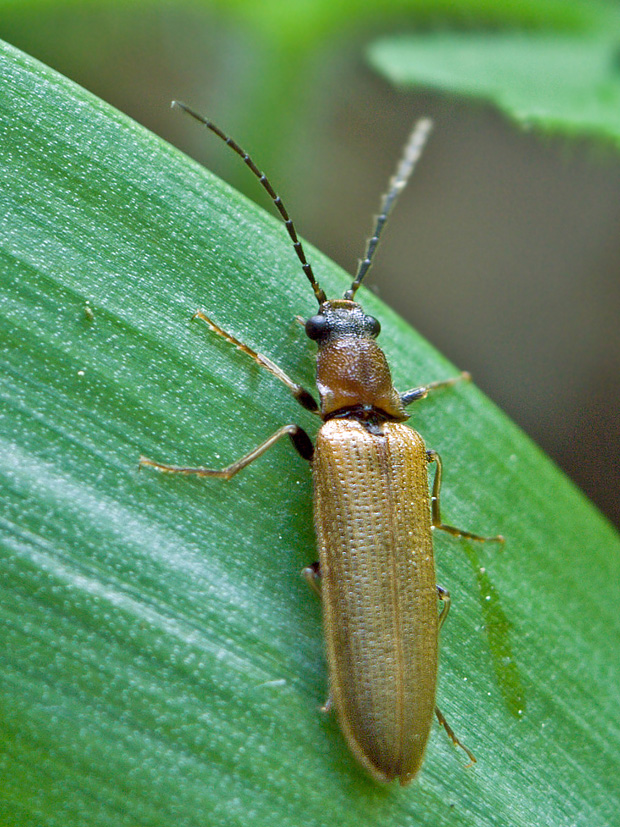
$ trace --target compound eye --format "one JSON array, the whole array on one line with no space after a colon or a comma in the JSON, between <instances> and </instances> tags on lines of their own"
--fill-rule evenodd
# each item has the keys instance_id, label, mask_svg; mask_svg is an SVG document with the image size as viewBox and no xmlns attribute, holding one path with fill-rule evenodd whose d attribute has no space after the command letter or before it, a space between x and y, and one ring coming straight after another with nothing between
<instances>
[{"instance_id":1,"label":"compound eye","mask_svg":"<svg viewBox=\"0 0 620 827\"><path fill-rule=\"evenodd\" d=\"M305 324L305 330L308 337L314 340L318 340L323 337L327 329L327 321L324 315L319 314L308 319Z\"/></svg>"},{"instance_id":2,"label":"compound eye","mask_svg":"<svg viewBox=\"0 0 620 827\"><path fill-rule=\"evenodd\" d=\"M381 326L379 321L375 318L371 316L366 316L366 319L365 319L369 334L374 338L378 336L381 331Z\"/></svg>"}]
</instances>

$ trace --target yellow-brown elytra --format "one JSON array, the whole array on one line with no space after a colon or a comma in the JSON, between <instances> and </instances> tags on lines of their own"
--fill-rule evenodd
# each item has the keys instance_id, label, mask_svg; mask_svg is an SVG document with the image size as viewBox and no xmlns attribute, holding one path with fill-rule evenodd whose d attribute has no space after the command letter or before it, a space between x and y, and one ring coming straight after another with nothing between
<instances>
[{"instance_id":1,"label":"yellow-brown elytra","mask_svg":"<svg viewBox=\"0 0 620 827\"><path fill-rule=\"evenodd\" d=\"M173 103L210 129L240 156L266 189L283 219L296 252L318 302L318 312L304 323L307 335L317 343L317 387L321 404L268 358L244 345L200 311L194 315L282 381L302 406L323 419L314 446L304 429L288 423L248 454L222 470L168 465L141 458L140 463L167 472L229 479L287 434L300 455L311 463L314 486L314 517L320 560L303 572L311 586L321 595L329 672L330 694L326 707L333 705L350 750L376 780L409 783L421 767L434 713L452 740L474 761L472 753L459 741L435 703L438 657L438 634L450 607L449 592L436 584L432 542L433 528L473 540L503 541L502 536L487 538L443 524L440 513L441 460L437 452L427 450L420 435L404 424L407 405L469 376L427 384L399 393L393 386L387 361L375 340L381 330L378 320L366 314L353 298L368 269L390 210L416 164L432 125L426 118L416 123L382 203L373 233L352 284L341 299L328 300L313 273L284 204L268 180L244 150L215 125L177 101ZM437 464L430 497L427 464Z\"/></svg>"}]
</instances>

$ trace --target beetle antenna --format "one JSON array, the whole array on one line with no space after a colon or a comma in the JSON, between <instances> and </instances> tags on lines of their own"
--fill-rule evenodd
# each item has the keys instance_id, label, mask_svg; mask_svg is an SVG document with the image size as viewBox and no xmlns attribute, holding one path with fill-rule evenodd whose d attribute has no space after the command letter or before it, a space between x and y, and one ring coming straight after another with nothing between
<instances>
[{"instance_id":1,"label":"beetle antenna","mask_svg":"<svg viewBox=\"0 0 620 827\"><path fill-rule=\"evenodd\" d=\"M250 156L231 138L212 122L199 114L183 103L178 101L172 101L171 108L179 108L212 131L234 151L238 154L257 178L272 200L283 220L305 274L311 284L319 305L326 301L326 295L316 280L311 266L307 259L301 242L298 237L294 224L287 211L281 198L276 192L267 177L256 165Z\"/></svg>"},{"instance_id":2,"label":"beetle antenna","mask_svg":"<svg viewBox=\"0 0 620 827\"><path fill-rule=\"evenodd\" d=\"M383 197L381 202L380 213L377 218L372 237L368 240L364 258L360 261L356 275L349 289L344 295L345 299L352 300L363 279L370 268L383 229L389 214L397 198L406 185L421 155L432 128L432 121L428 118L423 118L416 122L410 135L395 173L390 180L388 190Z\"/></svg>"}]
</instances>

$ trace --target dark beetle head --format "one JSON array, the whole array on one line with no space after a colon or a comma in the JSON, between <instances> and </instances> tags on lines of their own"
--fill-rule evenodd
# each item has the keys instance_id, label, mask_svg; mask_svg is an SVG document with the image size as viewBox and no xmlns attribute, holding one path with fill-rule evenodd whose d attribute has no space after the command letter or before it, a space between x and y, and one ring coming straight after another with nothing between
<instances>
[{"instance_id":1,"label":"dark beetle head","mask_svg":"<svg viewBox=\"0 0 620 827\"><path fill-rule=\"evenodd\" d=\"M373 317L365 313L361 306L354 301L342 299L343 300L326 301L321 304L318 313L307 320L305 324L306 334L320 346L326 342L345 337L352 337L362 339L376 339L381 329L379 321Z\"/></svg>"}]
</instances>

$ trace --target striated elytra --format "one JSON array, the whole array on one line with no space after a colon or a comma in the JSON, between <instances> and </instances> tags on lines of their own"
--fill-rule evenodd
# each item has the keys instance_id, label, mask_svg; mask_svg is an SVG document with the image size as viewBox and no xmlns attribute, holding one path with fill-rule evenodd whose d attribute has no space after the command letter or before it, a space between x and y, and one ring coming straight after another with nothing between
<instances>
[{"instance_id":1,"label":"striated elytra","mask_svg":"<svg viewBox=\"0 0 620 827\"><path fill-rule=\"evenodd\" d=\"M403 424L388 422L383 425L383 435L371 434L356 420L328 420L317 436L314 461L315 523L319 548L325 631L332 697L345 736L356 757L378 780L397 778L406 784L419 770L434 714L437 671L437 595L431 538L426 449L418 434Z\"/></svg>"}]
</instances>

